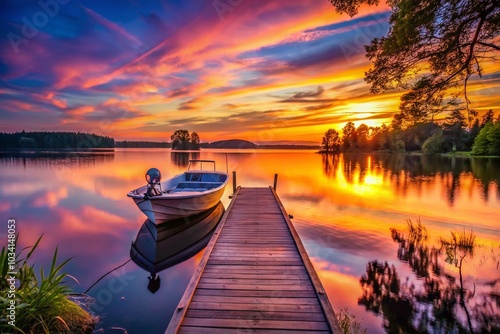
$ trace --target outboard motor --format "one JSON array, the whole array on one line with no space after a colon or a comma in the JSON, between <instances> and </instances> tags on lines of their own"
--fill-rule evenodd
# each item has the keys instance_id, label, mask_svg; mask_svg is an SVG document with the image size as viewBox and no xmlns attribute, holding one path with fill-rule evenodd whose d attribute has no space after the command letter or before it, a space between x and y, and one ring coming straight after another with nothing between
<instances>
[{"instance_id":1,"label":"outboard motor","mask_svg":"<svg viewBox=\"0 0 500 334\"><path fill-rule=\"evenodd\" d=\"M148 184L147 189L147 193L146 193L149 197L161 195L161 183L160 185L161 177L161 173L159 169L155 168L150 168L146 173L145 177Z\"/></svg>"}]
</instances>

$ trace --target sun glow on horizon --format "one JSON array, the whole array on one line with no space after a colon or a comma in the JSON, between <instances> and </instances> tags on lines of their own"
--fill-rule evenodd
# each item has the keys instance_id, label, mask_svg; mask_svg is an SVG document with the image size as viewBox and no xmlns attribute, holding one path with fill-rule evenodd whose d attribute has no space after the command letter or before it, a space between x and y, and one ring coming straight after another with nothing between
<instances>
[{"instance_id":1,"label":"sun glow on horizon","mask_svg":"<svg viewBox=\"0 0 500 334\"><path fill-rule=\"evenodd\" d=\"M6 68L0 74L3 119L0 131L81 131L107 135L119 140L147 140L164 141L175 129L184 128L198 132L203 140L211 141L235 138L280 141L300 140L319 143L327 128L341 129L350 120L356 125L378 126L389 123L398 109L401 92L394 91L373 95L362 78L371 65L359 40L360 36L381 37L387 32L390 10L385 3L376 7L362 6L357 16L339 15L327 1L311 6L309 0L299 0L292 3L279 0L256 6L251 2L242 3L220 18L210 2L203 3L188 1L171 5L173 10L166 10L161 2L151 1L146 7L123 3L120 14L104 2L90 1L83 6L67 5L59 9L63 15L54 16L40 35L18 46L16 51L7 39L0 41L0 52ZM490 108L499 108L500 67L495 63L484 65L488 74L481 80L474 78L469 83L471 101L475 110L483 112ZM0 17L14 27L16 18L34 12L30 4L19 4L10 12L0 13ZM68 32L66 38L60 38L61 28ZM274 18L270 25L268 17ZM74 20L65 20L70 15Z\"/></svg>"}]
</instances>

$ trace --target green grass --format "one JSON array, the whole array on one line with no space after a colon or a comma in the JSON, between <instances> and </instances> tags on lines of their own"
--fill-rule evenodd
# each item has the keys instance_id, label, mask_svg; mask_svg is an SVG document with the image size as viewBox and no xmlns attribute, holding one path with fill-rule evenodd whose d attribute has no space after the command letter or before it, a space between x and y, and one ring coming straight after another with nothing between
<instances>
[{"instance_id":1,"label":"green grass","mask_svg":"<svg viewBox=\"0 0 500 334\"><path fill-rule=\"evenodd\" d=\"M6 299L9 287L7 283L8 271L8 261L6 247L2 248L0 255L0 297L0 330L21 333L91 333L95 323L95 319L78 305L68 299L68 295L71 291L66 283L68 278L75 279L71 276L62 272L63 268L71 259L67 259L59 264L57 259L58 253L57 247L54 252L49 270L45 272L41 267L38 278L35 273L34 266L28 263L33 253L37 248L42 237L41 235L34 245L23 250L17 255L15 267L17 287L16 292L16 309L15 328L8 324L7 310L10 300ZM20 257L25 250L29 250L26 256Z\"/></svg>"}]
</instances>

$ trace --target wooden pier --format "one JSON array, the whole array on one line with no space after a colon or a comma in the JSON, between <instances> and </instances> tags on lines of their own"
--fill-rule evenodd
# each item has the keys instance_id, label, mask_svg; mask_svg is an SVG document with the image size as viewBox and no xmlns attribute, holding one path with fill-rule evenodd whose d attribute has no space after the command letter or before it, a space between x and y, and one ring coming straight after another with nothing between
<instances>
[{"instance_id":1,"label":"wooden pier","mask_svg":"<svg viewBox=\"0 0 500 334\"><path fill-rule=\"evenodd\" d=\"M165 333L241 333L248 332L283 333L340 333L340 329L330 303L304 248L302 243L274 189L270 188L238 188L233 199L206 249L201 261L175 311L168 327Z\"/></svg>"}]
</instances>

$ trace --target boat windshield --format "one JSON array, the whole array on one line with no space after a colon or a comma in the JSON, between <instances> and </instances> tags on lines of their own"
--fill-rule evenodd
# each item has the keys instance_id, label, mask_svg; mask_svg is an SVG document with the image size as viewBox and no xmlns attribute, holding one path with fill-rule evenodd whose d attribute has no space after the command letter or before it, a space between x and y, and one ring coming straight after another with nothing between
<instances>
[{"instance_id":1,"label":"boat windshield","mask_svg":"<svg viewBox=\"0 0 500 334\"><path fill-rule=\"evenodd\" d=\"M205 163L205 166L213 166L213 169L209 169L215 171L216 171L216 167L215 162L214 160L201 160L195 159L197 160L189 160L188 171L192 169L196 169L194 168L195 166L197 170L203 170L203 166Z\"/></svg>"}]
</instances>

